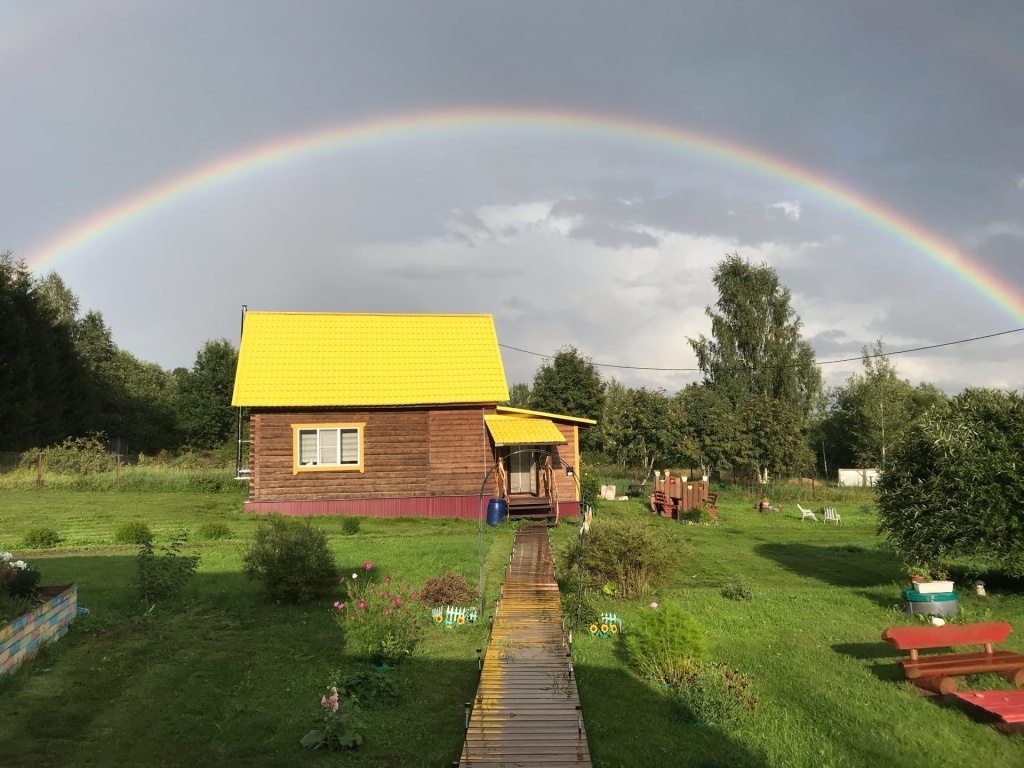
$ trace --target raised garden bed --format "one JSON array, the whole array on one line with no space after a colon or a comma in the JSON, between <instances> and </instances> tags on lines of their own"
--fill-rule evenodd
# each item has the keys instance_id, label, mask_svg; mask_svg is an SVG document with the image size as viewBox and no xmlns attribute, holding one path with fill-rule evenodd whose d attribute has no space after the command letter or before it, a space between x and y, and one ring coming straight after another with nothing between
<instances>
[{"instance_id":1,"label":"raised garden bed","mask_svg":"<svg viewBox=\"0 0 1024 768\"><path fill-rule=\"evenodd\" d=\"M77 584L39 587L36 591L43 599L42 603L5 626L0 627L0 674L7 673L36 654L43 643L56 640L67 632L68 625L77 614Z\"/></svg>"}]
</instances>

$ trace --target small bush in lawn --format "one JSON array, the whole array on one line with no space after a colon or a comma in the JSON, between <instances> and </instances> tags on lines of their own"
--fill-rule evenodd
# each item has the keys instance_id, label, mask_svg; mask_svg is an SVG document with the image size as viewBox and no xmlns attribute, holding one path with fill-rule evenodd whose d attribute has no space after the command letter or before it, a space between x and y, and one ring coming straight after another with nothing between
<instances>
[{"instance_id":1,"label":"small bush in lawn","mask_svg":"<svg viewBox=\"0 0 1024 768\"><path fill-rule=\"evenodd\" d=\"M339 572L329 548L326 533L308 520L296 520L274 515L259 524L252 544L243 557L244 571L248 576L261 582L268 598L279 603L296 603L307 602L330 592L339 582Z\"/></svg>"},{"instance_id":2,"label":"small bush in lawn","mask_svg":"<svg viewBox=\"0 0 1024 768\"><path fill-rule=\"evenodd\" d=\"M307 733L300 741L303 747L319 751L338 752L357 749L363 742L363 737L357 727L357 707L353 698L343 690L333 686L321 698L317 727Z\"/></svg>"},{"instance_id":3,"label":"small bush in lawn","mask_svg":"<svg viewBox=\"0 0 1024 768\"><path fill-rule=\"evenodd\" d=\"M558 572L568 577L583 566L586 588L599 590L609 583L614 584L616 597L629 599L643 596L652 589L664 584L671 575L676 562L676 553L656 527L636 518L612 519L595 524L583 543L579 538L574 538L559 553Z\"/></svg>"},{"instance_id":4,"label":"small bush in lawn","mask_svg":"<svg viewBox=\"0 0 1024 768\"><path fill-rule=\"evenodd\" d=\"M137 560L137 569L138 583L141 599L148 603L153 603L177 597L198 567L201 558L196 555L181 555L180 550L188 538L188 533L183 531L173 537L169 546L155 549L151 535L140 544Z\"/></svg>"},{"instance_id":5,"label":"small bush in lawn","mask_svg":"<svg viewBox=\"0 0 1024 768\"><path fill-rule=\"evenodd\" d=\"M426 616L423 605L407 582L397 582L386 576L383 583L362 582L345 580L347 591L346 599L335 603L336 619L345 632L347 649L357 655L377 663L395 665L415 650L422 636Z\"/></svg>"},{"instance_id":6,"label":"small bush in lawn","mask_svg":"<svg viewBox=\"0 0 1024 768\"><path fill-rule=\"evenodd\" d=\"M153 539L153 535L149 527L145 522L139 521L130 521L120 525L115 532L114 539L115 543L120 544L140 545Z\"/></svg>"},{"instance_id":7,"label":"small bush in lawn","mask_svg":"<svg viewBox=\"0 0 1024 768\"><path fill-rule=\"evenodd\" d=\"M230 537L232 532L229 526L224 523L218 522L211 522L201 525L198 531L199 536L206 540L216 540Z\"/></svg>"},{"instance_id":8,"label":"small bush in lawn","mask_svg":"<svg viewBox=\"0 0 1024 768\"><path fill-rule=\"evenodd\" d=\"M694 722L727 726L737 723L755 710L757 701L751 678L742 672L730 670L725 663L699 664L679 687L676 693L678 702L684 711Z\"/></svg>"},{"instance_id":9,"label":"small bush in lawn","mask_svg":"<svg viewBox=\"0 0 1024 768\"><path fill-rule=\"evenodd\" d=\"M442 577L428 577L420 594L420 601L429 607L454 606L463 606L470 605L475 602L478 596L477 590L471 587L464 576L460 573L448 571Z\"/></svg>"},{"instance_id":10,"label":"small bush in lawn","mask_svg":"<svg viewBox=\"0 0 1024 768\"><path fill-rule=\"evenodd\" d=\"M343 535L354 535L359 532L361 525L361 521L359 517L353 517L345 516L341 522L341 527Z\"/></svg>"},{"instance_id":11,"label":"small bush in lawn","mask_svg":"<svg viewBox=\"0 0 1024 768\"><path fill-rule=\"evenodd\" d=\"M681 519L689 523L696 524L707 525L714 524L716 520L707 509L701 506L693 506L681 514Z\"/></svg>"},{"instance_id":12,"label":"small bush in lawn","mask_svg":"<svg viewBox=\"0 0 1024 768\"><path fill-rule=\"evenodd\" d=\"M739 580L730 583L725 586L722 591L722 595L728 599L738 601L748 601L753 600L753 592L749 585L744 580Z\"/></svg>"},{"instance_id":13,"label":"small bush in lawn","mask_svg":"<svg viewBox=\"0 0 1024 768\"><path fill-rule=\"evenodd\" d=\"M664 684L678 686L693 673L697 663L707 656L707 650L704 627L693 616L675 605L662 603L657 609L643 614L625 633L625 645L630 662L642 675Z\"/></svg>"},{"instance_id":14,"label":"small bush in lawn","mask_svg":"<svg viewBox=\"0 0 1024 768\"><path fill-rule=\"evenodd\" d=\"M352 674L340 680L337 687L351 696L357 705L367 710L392 708L401 701L401 690L394 676L389 675L384 672L373 669L366 669Z\"/></svg>"},{"instance_id":15,"label":"small bush in lawn","mask_svg":"<svg viewBox=\"0 0 1024 768\"><path fill-rule=\"evenodd\" d=\"M24 547L32 549L44 549L53 548L57 546L61 543L62 539L58 533L54 529L46 527L36 527L29 530L26 534L24 540Z\"/></svg>"},{"instance_id":16,"label":"small bush in lawn","mask_svg":"<svg viewBox=\"0 0 1024 768\"><path fill-rule=\"evenodd\" d=\"M14 560L10 552L0 553L0 595L4 595L16 601L23 600L34 601L34 594L41 577L40 572L22 560Z\"/></svg>"}]
</instances>

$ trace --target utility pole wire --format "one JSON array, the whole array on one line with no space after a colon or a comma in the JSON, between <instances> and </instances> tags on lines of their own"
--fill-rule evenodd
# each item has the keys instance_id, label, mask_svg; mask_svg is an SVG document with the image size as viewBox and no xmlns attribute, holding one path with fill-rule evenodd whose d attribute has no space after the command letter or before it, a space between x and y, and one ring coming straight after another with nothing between
<instances>
[{"instance_id":1,"label":"utility pole wire","mask_svg":"<svg viewBox=\"0 0 1024 768\"><path fill-rule=\"evenodd\" d=\"M1024 332L1024 328L1017 328L989 334L930 345L887 352L872 353L867 355L868 358L886 357L924 351L974 342L1017 333ZM598 367L609 368L648 371L675 372L702 372L701 368L676 368L636 366L620 364L596 363L592 364ZM551 360L555 355L537 352L499 343L499 347ZM802 367L801 364L787 364L776 366L769 366L751 371L747 368L725 368L719 370L739 370L753 372L790 368ZM861 356L823 361L816 361L814 365L821 366L849 362L861 361L865 356Z\"/></svg>"}]
</instances>

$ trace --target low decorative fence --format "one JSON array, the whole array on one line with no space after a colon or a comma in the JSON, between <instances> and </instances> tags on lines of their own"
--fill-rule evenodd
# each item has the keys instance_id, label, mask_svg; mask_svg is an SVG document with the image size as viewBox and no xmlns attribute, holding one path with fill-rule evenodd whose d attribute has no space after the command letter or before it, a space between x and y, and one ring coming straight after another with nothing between
<instances>
[{"instance_id":1,"label":"low decorative fence","mask_svg":"<svg viewBox=\"0 0 1024 768\"><path fill-rule=\"evenodd\" d=\"M66 634L68 625L77 616L77 584L59 586L40 587L37 591L46 598L44 602L0 629L0 674L6 673L36 654L43 643L53 641Z\"/></svg>"}]
</instances>

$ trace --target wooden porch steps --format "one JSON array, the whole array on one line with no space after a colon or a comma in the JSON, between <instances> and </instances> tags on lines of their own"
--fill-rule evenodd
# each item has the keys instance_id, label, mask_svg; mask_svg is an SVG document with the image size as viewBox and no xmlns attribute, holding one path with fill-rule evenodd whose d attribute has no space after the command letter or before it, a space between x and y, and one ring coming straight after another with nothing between
<instances>
[{"instance_id":1,"label":"wooden porch steps","mask_svg":"<svg viewBox=\"0 0 1024 768\"><path fill-rule=\"evenodd\" d=\"M548 766L591 766L581 709L564 630L558 587L555 582L546 526L533 524L518 531L486 653L459 767L502 766L509 768Z\"/></svg>"},{"instance_id":2,"label":"wooden porch steps","mask_svg":"<svg viewBox=\"0 0 1024 768\"><path fill-rule=\"evenodd\" d=\"M545 521L553 524L556 520L555 512L549 499L543 497L523 496L509 496L507 500L508 508L508 519L513 520L521 520L525 519L537 521Z\"/></svg>"}]
</instances>

